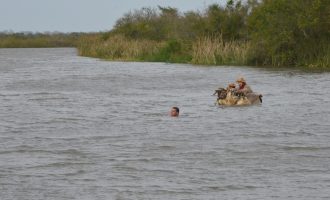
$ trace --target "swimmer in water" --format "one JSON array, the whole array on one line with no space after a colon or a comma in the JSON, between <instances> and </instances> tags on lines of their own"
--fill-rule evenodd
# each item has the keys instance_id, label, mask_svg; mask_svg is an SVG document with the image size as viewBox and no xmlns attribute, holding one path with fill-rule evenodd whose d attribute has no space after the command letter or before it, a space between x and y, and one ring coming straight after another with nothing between
<instances>
[{"instance_id":1,"label":"swimmer in water","mask_svg":"<svg viewBox=\"0 0 330 200\"><path fill-rule=\"evenodd\" d=\"M179 108L177 107L172 107L171 111L170 112L171 117L178 117L179 115Z\"/></svg>"}]
</instances>

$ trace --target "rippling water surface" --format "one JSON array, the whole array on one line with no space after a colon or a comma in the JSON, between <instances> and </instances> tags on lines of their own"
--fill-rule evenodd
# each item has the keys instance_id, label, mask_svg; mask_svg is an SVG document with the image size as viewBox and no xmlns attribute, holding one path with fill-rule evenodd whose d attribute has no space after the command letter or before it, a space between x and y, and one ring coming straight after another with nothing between
<instances>
[{"instance_id":1,"label":"rippling water surface","mask_svg":"<svg viewBox=\"0 0 330 200\"><path fill-rule=\"evenodd\" d=\"M101 199L253 199L330 199L330 73L307 74L298 71L266 70L243 67L210 67L157 63L110 62L76 56L76 50L70 49L0 49L0 200L25 199L78 199L82 200ZM260 106L225 108L214 106L215 97L211 95L214 89L233 81L240 75L245 76L252 89L263 94L265 102ZM178 118L169 118L168 113L172 106L180 107L182 115Z\"/></svg>"}]
</instances>

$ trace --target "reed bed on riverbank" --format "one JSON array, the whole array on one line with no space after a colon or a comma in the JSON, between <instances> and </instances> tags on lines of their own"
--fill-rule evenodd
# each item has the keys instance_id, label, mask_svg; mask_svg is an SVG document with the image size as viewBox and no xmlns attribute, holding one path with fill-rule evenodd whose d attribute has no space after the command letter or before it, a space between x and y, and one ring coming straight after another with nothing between
<instances>
[{"instance_id":1,"label":"reed bed on riverbank","mask_svg":"<svg viewBox=\"0 0 330 200\"><path fill-rule=\"evenodd\" d=\"M192 63L195 64L219 65L246 65L248 61L248 52L250 46L248 42L237 42L239 41L225 42L223 41L221 36L219 37L213 37L207 36L196 39L198 40L193 44L192 53Z\"/></svg>"},{"instance_id":2,"label":"reed bed on riverbank","mask_svg":"<svg viewBox=\"0 0 330 200\"><path fill-rule=\"evenodd\" d=\"M318 45L315 48L311 49L307 55L299 56L301 57L300 62L298 65L308 67L306 68L315 69L330 69L330 41L326 41Z\"/></svg>"},{"instance_id":3,"label":"reed bed on riverbank","mask_svg":"<svg viewBox=\"0 0 330 200\"><path fill-rule=\"evenodd\" d=\"M100 34L82 36L79 41L77 46L79 55L112 60L131 61L145 61L160 62L187 63L205 65L238 65L261 66L267 66L270 62L270 66L279 67L285 66L285 62L280 61L289 55L283 53L283 57L265 55L266 50L262 48L258 44L254 44L250 41L224 41L221 36L208 36L200 37L194 41L186 42L178 40L158 41L143 39L133 39L120 35L115 35L107 36ZM317 48L306 51L296 55L296 60L291 64L294 66L300 66L309 69L320 69L324 70L329 69L330 63L330 47L325 43Z\"/></svg>"},{"instance_id":4,"label":"reed bed on riverbank","mask_svg":"<svg viewBox=\"0 0 330 200\"><path fill-rule=\"evenodd\" d=\"M95 36L82 37L79 42L78 47L79 55L88 56L106 59L115 60L124 60L128 61L139 60L143 60L144 58L151 57L159 52L159 51L163 45L163 43L150 40L137 40L129 39L123 36L117 35L112 36L105 39L97 35L93 35Z\"/></svg>"}]
</instances>

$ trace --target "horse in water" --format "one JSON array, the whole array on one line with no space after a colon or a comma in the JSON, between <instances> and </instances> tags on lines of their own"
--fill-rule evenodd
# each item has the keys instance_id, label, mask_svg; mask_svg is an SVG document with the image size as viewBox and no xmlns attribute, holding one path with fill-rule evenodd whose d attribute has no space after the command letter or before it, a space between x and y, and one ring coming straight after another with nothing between
<instances>
[{"instance_id":1,"label":"horse in water","mask_svg":"<svg viewBox=\"0 0 330 200\"><path fill-rule=\"evenodd\" d=\"M216 90L215 91L214 95L218 94L217 95L218 97L216 103L219 105L233 106L236 105L247 105L258 104L262 103L262 94L250 93L246 95L239 93L234 89L230 89L220 88Z\"/></svg>"}]
</instances>

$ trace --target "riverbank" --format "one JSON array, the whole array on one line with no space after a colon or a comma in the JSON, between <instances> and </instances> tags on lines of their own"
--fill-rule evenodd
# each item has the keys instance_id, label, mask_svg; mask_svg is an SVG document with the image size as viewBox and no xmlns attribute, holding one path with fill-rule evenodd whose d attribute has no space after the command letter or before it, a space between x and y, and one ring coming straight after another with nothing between
<instances>
[{"instance_id":1,"label":"riverbank","mask_svg":"<svg viewBox=\"0 0 330 200\"><path fill-rule=\"evenodd\" d=\"M0 33L0 48L41 48L64 47L76 47L80 36L86 33L37 33L25 32L21 32L19 33Z\"/></svg>"},{"instance_id":2,"label":"riverbank","mask_svg":"<svg viewBox=\"0 0 330 200\"><path fill-rule=\"evenodd\" d=\"M298 68L304 70L330 71L330 47L326 45L320 45L320 48L324 48L324 55L318 55L313 59L303 54L298 62L293 65L284 65L272 64L266 61L262 62L255 57L261 57L259 51L251 41L234 41L226 42L220 37L201 37L193 41L172 40L164 41L160 41L131 39L120 35L111 36L105 39L101 33L97 35L81 37L77 44L78 54L81 56L91 57L117 61L132 61L155 62L184 63L203 65L220 65L243 66L247 66L286 68Z\"/></svg>"},{"instance_id":3,"label":"riverbank","mask_svg":"<svg viewBox=\"0 0 330 200\"><path fill-rule=\"evenodd\" d=\"M319 44L317 49L311 49L309 53L314 56L302 54L297 63L290 65L281 65L271 62L267 59L262 60L263 54L256 45L251 41L226 41L220 36L205 36L199 37L195 40L170 39L170 40L157 41L148 39L134 39L123 36L124 35L106 33L56 34L49 35L45 34L37 34L29 35L17 33L0 37L0 48L38 48L61 47L76 47L80 56L91 57L116 61L131 61L154 62L183 63L211 66L220 65L243 66L251 66L271 68L286 68L316 71L330 71L330 45L326 42Z\"/></svg>"},{"instance_id":4,"label":"riverbank","mask_svg":"<svg viewBox=\"0 0 330 200\"><path fill-rule=\"evenodd\" d=\"M119 19L111 31L81 38L78 43L79 55L113 60L144 61L153 61L179 63L187 63L205 65L239 65L271 67L300 67L308 69L330 70L330 37L329 33L330 27L328 21L329 17L330 1L323 0L317 1L310 1L303 4L298 0L286 1L249 1L245 2L229 0L226 6L215 4L209 6L202 11L192 11L181 13L175 8L168 7L144 8L126 13Z\"/></svg>"},{"instance_id":5,"label":"riverbank","mask_svg":"<svg viewBox=\"0 0 330 200\"><path fill-rule=\"evenodd\" d=\"M136 40L123 37L124 36L117 35L110 37L105 40L100 36L96 36L81 38L77 46L79 55L84 56L93 57L110 60L131 61L169 62L174 63L187 63L205 65L246 65L248 62L248 54L250 46L250 42L229 42L225 43L221 38L204 37L200 38L193 42L173 40L159 42L150 40Z\"/></svg>"},{"instance_id":6,"label":"riverbank","mask_svg":"<svg viewBox=\"0 0 330 200\"><path fill-rule=\"evenodd\" d=\"M97 33L43 34L29 34L23 33L4 35L0 33L0 47L77 47L79 55L110 60L156 62L185 63L204 65L224 65L274 67L279 68L284 67L289 68L298 67L309 70L330 70L330 27L329 20L330 0L309 1L303 4L299 0L259 1L251 1L243 2L239 0L228 0L226 6L215 4L209 6L202 11L190 11L183 13L172 7L144 8L128 12L121 17L110 31Z\"/></svg>"}]
</instances>

